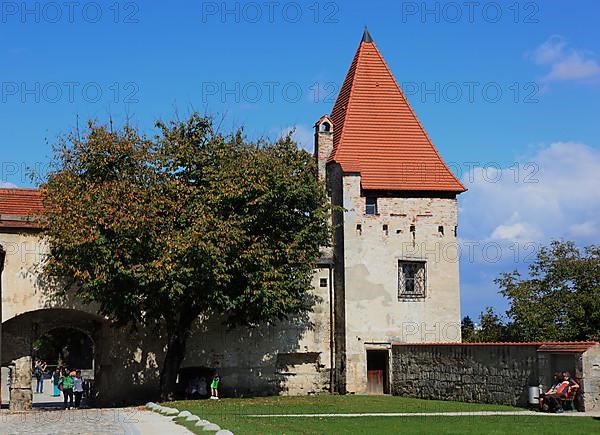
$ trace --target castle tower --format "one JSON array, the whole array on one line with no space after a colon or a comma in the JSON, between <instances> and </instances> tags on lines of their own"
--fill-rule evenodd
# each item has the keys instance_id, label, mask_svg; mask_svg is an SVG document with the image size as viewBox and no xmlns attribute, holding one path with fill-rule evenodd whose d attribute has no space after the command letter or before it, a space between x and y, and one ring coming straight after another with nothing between
<instances>
[{"instance_id":1,"label":"castle tower","mask_svg":"<svg viewBox=\"0 0 600 435\"><path fill-rule=\"evenodd\" d=\"M392 342L460 342L460 296L459 291L456 196L466 189L446 166L402 92L366 28L330 116L323 116L315 125L315 152L319 165L319 176L326 178L333 205L342 206L333 214L334 234L334 321L335 385L338 392L375 393L389 392L390 355Z\"/></svg>"}]
</instances>

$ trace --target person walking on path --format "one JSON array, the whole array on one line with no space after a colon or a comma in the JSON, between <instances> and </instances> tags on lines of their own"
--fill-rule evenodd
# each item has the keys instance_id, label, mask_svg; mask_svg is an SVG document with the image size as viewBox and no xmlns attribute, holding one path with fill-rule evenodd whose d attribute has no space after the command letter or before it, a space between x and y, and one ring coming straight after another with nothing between
<instances>
[{"instance_id":1,"label":"person walking on path","mask_svg":"<svg viewBox=\"0 0 600 435\"><path fill-rule=\"evenodd\" d=\"M84 391L84 386L83 388L84 381L81 375L81 370L77 370L73 379L74 384L73 387L73 392L75 400L74 406L78 409L80 408L82 396Z\"/></svg>"},{"instance_id":2,"label":"person walking on path","mask_svg":"<svg viewBox=\"0 0 600 435\"><path fill-rule=\"evenodd\" d=\"M43 393L44 372L46 367L44 362L40 360L37 360L35 364L34 370L33 373L36 379L36 393L40 394Z\"/></svg>"},{"instance_id":3,"label":"person walking on path","mask_svg":"<svg viewBox=\"0 0 600 435\"><path fill-rule=\"evenodd\" d=\"M73 406L73 392L74 382L73 378L74 372L69 373L65 370L61 379L62 388L63 392L64 400L64 409L71 409Z\"/></svg>"},{"instance_id":4,"label":"person walking on path","mask_svg":"<svg viewBox=\"0 0 600 435\"><path fill-rule=\"evenodd\" d=\"M60 395L60 391L59 386L61 378L60 370L57 368L54 372L52 377L54 390L53 388L53 397L59 397Z\"/></svg>"},{"instance_id":5,"label":"person walking on path","mask_svg":"<svg viewBox=\"0 0 600 435\"><path fill-rule=\"evenodd\" d=\"M221 379L217 371L215 373L212 379L211 386L211 399L219 399L219 397L218 390Z\"/></svg>"}]
</instances>

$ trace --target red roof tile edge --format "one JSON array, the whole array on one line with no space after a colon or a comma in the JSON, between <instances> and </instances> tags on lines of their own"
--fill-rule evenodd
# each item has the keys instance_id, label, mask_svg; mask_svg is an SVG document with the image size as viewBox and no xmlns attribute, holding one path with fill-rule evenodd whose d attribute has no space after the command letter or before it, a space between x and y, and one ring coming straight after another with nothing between
<instances>
[{"instance_id":1,"label":"red roof tile edge","mask_svg":"<svg viewBox=\"0 0 600 435\"><path fill-rule=\"evenodd\" d=\"M35 221L35 214L43 209L43 207L40 190L35 188L0 188L0 228L34 228L39 227L39 223Z\"/></svg>"},{"instance_id":2,"label":"red roof tile edge","mask_svg":"<svg viewBox=\"0 0 600 435\"><path fill-rule=\"evenodd\" d=\"M542 346L546 345L559 346L566 346L573 345L593 347L600 344L599 342L592 341L588 342L579 342L575 341L573 342L426 342L416 343L394 342L393 341L392 346L507 346Z\"/></svg>"}]
</instances>

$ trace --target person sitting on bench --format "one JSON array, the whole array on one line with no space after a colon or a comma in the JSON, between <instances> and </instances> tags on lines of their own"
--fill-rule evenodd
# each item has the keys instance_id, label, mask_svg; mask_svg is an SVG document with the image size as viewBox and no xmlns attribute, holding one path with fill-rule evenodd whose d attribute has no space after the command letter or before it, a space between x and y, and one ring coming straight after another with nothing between
<instances>
[{"instance_id":1,"label":"person sitting on bench","mask_svg":"<svg viewBox=\"0 0 600 435\"><path fill-rule=\"evenodd\" d=\"M567 395L569 390L569 383L568 379L565 379L562 373L555 373L554 378L555 383L551 386L549 390L540 397L540 408L544 411L559 413L563 413L564 411L560 400Z\"/></svg>"},{"instance_id":2,"label":"person sitting on bench","mask_svg":"<svg viewBox=\"0 0 600 435\"><path fill-rule=\"evenodd\" d=\"M577 410L576 409L575 404L575 400L580 386L570 374L568 371L562 372L563 379L567 380L569 383L567 394L561 399L563 405L568 404L573 411Z\"/></svg>"}]
</instances>

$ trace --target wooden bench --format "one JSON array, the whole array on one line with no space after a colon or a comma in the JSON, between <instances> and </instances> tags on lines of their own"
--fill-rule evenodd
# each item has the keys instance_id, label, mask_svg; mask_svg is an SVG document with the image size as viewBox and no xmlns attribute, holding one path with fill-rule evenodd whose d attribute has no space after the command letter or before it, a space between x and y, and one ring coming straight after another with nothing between
<instances>
[{"instance_id":1,"label":"wooden bench","mask_svg":"<svg viewBox=\"0 0 600 435\"><path fill-rule=\"evenodd\" d=\"M579 385L574 385L569 387L567 395L561 399L561 402L563 409L569 409L573 411L576 411L575 401L579 390Z\"/></svg>"}]
</instances>

